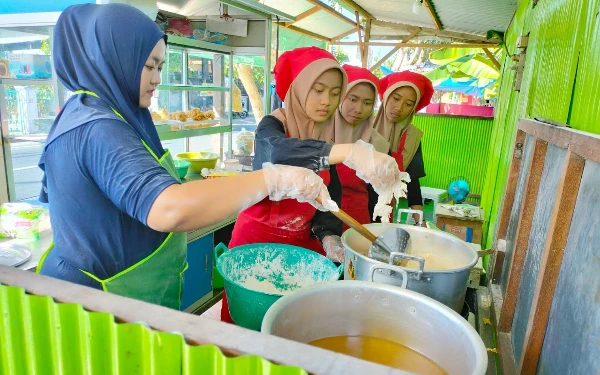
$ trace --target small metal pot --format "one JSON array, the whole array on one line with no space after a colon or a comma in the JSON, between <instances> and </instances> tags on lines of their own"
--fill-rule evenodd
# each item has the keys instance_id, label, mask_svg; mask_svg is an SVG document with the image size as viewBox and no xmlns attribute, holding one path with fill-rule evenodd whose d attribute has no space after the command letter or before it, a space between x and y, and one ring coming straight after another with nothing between
<instances>
[{"instance_id":1,"label":"small metal pot","mask_svg":"<svg viewBox=\"0 0 600 375\"><path fill-rule=\"evenodd\" d=\"M338 336L367 336L386 340L404 345L422 354L438 364L450 375L482 375L486 373L488 359L486 348L477 332L467 321L449 308L434 300L412 291L391 286L367 282L351 281L338 281L318 284L283 297L272 305L263 319L261 332L289 339L303 343L308 343L322 338ZM337 365L344 365L342 361Z\"/></svg>"},{"instance_id":2,"label":"small metal pot","mask_svg":"<svg viewBox=\"0 0 600 375\"><path fill-rule=\"evenodd\" d=\"M374 223L365 225L374 235L378 236L388 228L399 227L408 231L411 237L410 254L398 253L393 253L389 264L382 263L367 256L370 245L369 241L352 229L347 230L341 238L346 250L344 276L344 280L354 280L371 281L404 287L430 297L442 303L460 313L463 307L470 271L477 263L478 255L468 244L453 236L442 231L407 225ZM393 265L394 262L409 260L418 262L418 269Z\"/></svg>"}]
</instances>

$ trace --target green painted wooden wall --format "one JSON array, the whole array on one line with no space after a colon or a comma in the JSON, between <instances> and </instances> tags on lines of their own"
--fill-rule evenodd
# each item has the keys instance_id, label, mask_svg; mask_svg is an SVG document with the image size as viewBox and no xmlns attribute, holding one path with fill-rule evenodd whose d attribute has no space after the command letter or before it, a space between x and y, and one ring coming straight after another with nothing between
<instances>
[{"instance_id":1,"label":"green painted wooden wall","mask_svg":"<svg viewBox=\"0 0 600 375\"><path fill-rule=\"evenodd\" d=\"M520 0L515 16L506 33L506 46L509 54L517 53L516 43L519 36L529 35L526 63L520 93L513 90L515 72L509 68L515 63L505 54L502 67L499 96L490 144L488 165L482 203L486 213L487 226L486 243L490 246L494 239L507 180L512 148L519 118L529 118L542 117L569 124L574 128L600 134L600 102L597 97L600 87L600 24L595 16L599 9L600 0L541 0L534 6L532 0Z\"/></svg>"},{"instance_id":2,"label":"green painted wooden wall","mask_svg":"<svg viewBox=\"0 0 600 375\"><path fill-rule=\"evenodd\" d=\"M451 179L457 176L464 176L470 183L471 193L480 195L483 191L486 179L491 134L493 129L493 118L456 116L416 115L412 122L424 132L422 146L425 168L427 176L420 180L421 185L441 189L446 189Z\"/></svg>"}]
</instances>

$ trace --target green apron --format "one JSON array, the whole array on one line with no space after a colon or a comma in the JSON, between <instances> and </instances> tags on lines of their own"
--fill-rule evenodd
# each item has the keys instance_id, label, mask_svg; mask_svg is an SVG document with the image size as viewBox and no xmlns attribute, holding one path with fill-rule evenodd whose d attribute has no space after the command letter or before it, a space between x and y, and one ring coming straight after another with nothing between
<instances>
[{"instance_id":1,"label":"green apron","mask_svg":"<svg viewBox=\"0 0 600 375\"><path fill-rule=\"evenodd\" d=\"M176 309L180 309L181 298L183 289L183 275L187 267L186 257L187 247L187 234L171 232L159 247L151 254L130 267L107 279L102 280L88 271L79 270L100 283L104 291ZM171 155L168 149L159 159L146 143L142 140L143 144L157 161L175 178L180 181ZM40 272L45 258L55 245L53 243L40 260L36 272ZM87 94L98 97L95 93L84 91L78 91L74 94ZM125 121L117 111L112 109L118 116Z\"/></svg>"}]
</instances>

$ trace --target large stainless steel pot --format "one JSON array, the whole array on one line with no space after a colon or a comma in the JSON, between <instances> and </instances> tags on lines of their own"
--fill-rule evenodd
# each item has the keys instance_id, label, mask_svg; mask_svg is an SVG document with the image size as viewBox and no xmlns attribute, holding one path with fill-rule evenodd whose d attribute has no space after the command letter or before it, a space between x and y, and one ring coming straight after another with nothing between
<instances>
[{"instance_id":1,"label":"large stainless steel pot","mask_svg":"<svg viewBox=\"0 0 600 375\"><path fill-rule=\"evenodd\" d=\"M449 308L434 300L412 291L392 286L368 282L350 281L338 281L319 284L283 297L273 304L266 314L262 323L262 332L305 343L323 338L337 336L366 336L384 339L404 345L426 356L438 364L450 375L485 374L487 367L487 349L478 334L467 321Z\"/></svg>"},{"instance_id":2,"label":"large stainless steel pot","mask_svg":"<svg viewBox=\"0 0 600 375\"><path fill-rule=\"evenodd\" d=\"M365 225L377 237L387 229L395 227L400 227L408 231L411 237L410 254L394 254L394 261L407 260L413 260L414 267L403 267L382 263L367 256L370 243L356 231L352 229L347 230L342 237L342 241L345 247L345 261L344 280L353 280L371 281L400 286L406 283L408 289L424 294L446 305L460 313L463 308L470 270L477 263L478 255L467 243L453 236L442 231L407 225L374 223ZM408 275L407 279L403 276L405 271Z\"/></svg>"}]
</instances>

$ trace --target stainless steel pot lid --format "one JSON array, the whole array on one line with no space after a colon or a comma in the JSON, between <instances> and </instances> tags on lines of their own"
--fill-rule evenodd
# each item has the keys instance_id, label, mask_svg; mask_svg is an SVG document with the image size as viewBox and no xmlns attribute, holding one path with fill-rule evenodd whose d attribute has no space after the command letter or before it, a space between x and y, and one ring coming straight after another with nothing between
<instances>
[{"instance_id":1,"label":"stainless steel pot lid","mask_svg":"<svg viewBox=\"0 0 600 375\"><path fill-rule=\"evenodd\" d=\"M12 267L16 267L24 263L30 259L32 254L31 250L26 246L15 244L5 243L0 245L0 265Z\"/></svg>"}]
</instances>

